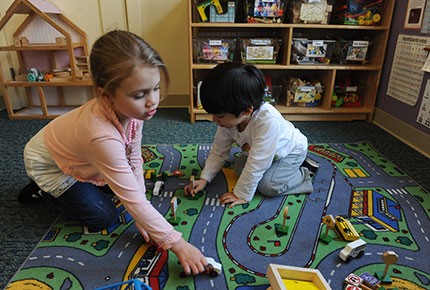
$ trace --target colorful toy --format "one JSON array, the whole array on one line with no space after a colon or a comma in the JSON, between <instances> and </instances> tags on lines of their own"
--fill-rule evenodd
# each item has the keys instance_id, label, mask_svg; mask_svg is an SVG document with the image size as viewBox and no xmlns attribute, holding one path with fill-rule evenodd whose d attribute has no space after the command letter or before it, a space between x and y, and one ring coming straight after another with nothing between
<instances>
[{"instance_id":1,"label":"colorful toy","mask_svg":"<svg viewBox=\"0 0 430 290\"><path fill-rule=\"evenodd\" d=\"M349 220L346 219L338 215L335 219L335 225L334 229L338 236L342 238L347 241L354 241L360 238L358 233L352 225Z\"/></svg>"},{"instance_id":2,"label":"colorful toy","mask_svg":"<svg viewBox=\"0 0 430 290\"><path fill-rule=\"evenodd\" d=\"M319 270L315 269L297 267L274 264L269 264L267 271L267 276L269 280L271 286L267 290L271 289L272 290L298 289L315 290L331 290L331 288L322 275Z\"/></svg>"},{"instance_id":3,"label":"colorful toy","mask_svg":"<svg viewBox=\"0 0 430 290\"><path fill-rule=\"evenodd\" d=\"M253 39L242 39L241 44L241 53L242 61L248 63L271 63L273 64L277 62L278 53L282 42L282 40L280 39L262 38L257 38Z\"/></svg>"},{"instance_id":4,"label":"colorful toy","mask_svg":"<svg viewBox=\"0 0 430 290\"><path fill-rule=\"evenodd\" d=\"M208 264L205 269L204 273L207 274L212 277L215 277L221 274L222 269L222 265L214 260L214 259L210 257L206 257L206 260Z\"/></svg>"},{"instance_id":5,"label":"colorful toy","mask_svg":"<svg viewBox=\"0 0 430 290\"><path fill-rule=\"evenodd\" d=\"M348 262L352 260L354 258L363 256L366 246L367 243L363 240L359 239L357 240L349 243L345 246L343 250L340 251L339 256L343 261Z\"/></svg>"},{"instance_id":6,"label":"colorful toy","mask_svg":"<svg viewBox=\"0 0 430 290\"><path fill-rule=\"evenodd\" d=\"M374 25L379 23L381 19L381 15L379 12L380 7L382 3L382 0L348 0L347 3L346 11L344 19L344 24L355 25Z\"/></svg>"},{"instance_id":7,"label":"colorful toy","mask_svg":"<svg viewBox=\"0 0 430 290\"><path fill-rule=\"evenodd\" d=\"M212 5L209 7L210 11L210 22L219 23L234 23L235 21L235 2L230 0L227 4L227 10L224 14L219 14L218 15L216 7Z\"/></svg>"},{"instance_id":8,"label":"colorful toy","mask_svg":"<svg viewBox=\"0 0 430 290\"><path fill-rule=\"evenodd\" d=\"M257 22L262 23L282 23L284 16L284 6L285 4L283 0L257 0L253 1L248 1L247 6L248 11L247 22L249 23L253 23Z\"/></svg>"},{"instance_id":9,"label":"colorful toy","mask_svg":"<svg viewBox=\"0 0 430 290\"><path fill-rule=\"evenodd\" d=\"M203 22L207 22L209 20L207 16L205 11L207 7L211 6L209 5L214 5L216 9L217 14L222 14L223 12L223 10L219 0L208 0L210 1L205 1L197 5L197 9L201 18L201 19Z\"/></svg>"},{"instance_id":10,"label":"colorful toy","mask_svg":"<svg viewBox=\"0 0 430 290\"><path fill-rule=\"evenodd\" d=\"M323 218L322 223L326 225L326 228L324 236L323 234L320 235L319 240L327 244L329 244L333 239L333 237L328 235L328 233L329 229L333 229L335 225L335 220L333 216L332 215L328 215Z\"/></svg>"}]
</instances>

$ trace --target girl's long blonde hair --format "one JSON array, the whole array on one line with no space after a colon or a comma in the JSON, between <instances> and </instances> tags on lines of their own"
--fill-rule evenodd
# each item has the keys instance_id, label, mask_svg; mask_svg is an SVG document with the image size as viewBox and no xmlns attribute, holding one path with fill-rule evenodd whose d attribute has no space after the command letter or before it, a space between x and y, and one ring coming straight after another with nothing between
<instances>
[{"instance_id":1,"label":"girl's long blonde hair","mask_svg":"<svg viewBox=\"0 0 430 290\"><path fill-rule=\"evenodd\" d=\"M114 30L103 35L93 45L90 56L91 73L95 86L102 88L110 93L114 93L115 89L120 85L121 81L128 77L133 71L137 67L142 64L157 67L160 69L162 83L160 96L162 101L167 94L170 81L168 70L159 53L154 49L145 41L134 33L120 30Z\"/></svg>"}]
</instances>

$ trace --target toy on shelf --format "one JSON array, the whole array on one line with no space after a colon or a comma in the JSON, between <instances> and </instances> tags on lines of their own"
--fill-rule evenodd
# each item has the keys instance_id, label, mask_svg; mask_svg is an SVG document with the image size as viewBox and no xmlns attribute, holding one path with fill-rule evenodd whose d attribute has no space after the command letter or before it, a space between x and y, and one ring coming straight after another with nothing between
<instances>
[{"instance_id":1,"label":"toy on shelf","mask_svg":"<svg viewBox=\"0 0 430 290\"><path fill-rule=\"evenodd\" d=\"M242 62L247 63L268 63L272 64L276 63L279 51L282 41L281 39L263 38L256 38L252 39L241 39L241 54Z\"/></svg>"},{"instance_id":2,"label":"toy on shelf","mask_svg":"<svg viewBox=\"0 0 430 290\"><path fill-rule=\"evenodd\" d=\"M233 61L235 45L236 45L236 39L224 39L220 38L216 39L207 39L197 38L193 40L193 51L194 60L198 63L219 63L229 61Z\"/></svg>"},{"instance_id":3,"label":"toy on shelf","mask_svg":"<svg viewBox=\"0 0 430 290\"><path fill-rule=\"evenodd\" d=\"M267 276L271 286L267 289L276 290L292 289L325 290L331 290L331 288L322 275L319 270L315 269L296 267L283 265L273 264L269 264L267 271Z\"/></svg>"},{"instance_id":4,"label":"toy on shelf","mask_svg":"<svg viewBox=\"0 0 430 290\"><path fill-rule=\"evenodd\" d=\"M287 84L287 95L286 97L287 101L286 105L289 106L315 107L319 105L322 97L324 89L319 80L306 81L308 80L302 80L298 78L290 78Z\"/></svg>"},{"instance_id":5,"label":"toy on shelf","mask_svg":"<svg viewBox=\"0 0 430 290\"><path fill-rule=\"evenodd\" d=\"M263 98L264 102L266 102L274 106L276 106L280 95L282 90L282 86L280 85L272 85L272 78L270 75L266 75L265 78L266 83L265 94Z\"/></svg>"},{"instance_id":6,"label":"toy on shelf","mask_svg":"<svg viewBox=\"0 0 430 290\"><path fill-rule=\"evenodd\" d=\"M293 38L292 42L291 63L300 64L329 64L331 61L332 55L334 51L336 40L313 40L306 38Z\"/></svg>"},{"instance_id":7,"label":"toy on shelf","mask_svg":"<svg viewBox=\"0 0 430 290\"><path fill-rule=\"evenodd\" d=\"M221 274L222 269L222 265L214 260L214 259L210 257L206 257L206 260L208 264L205 269L204 274L207 274L212 277L215 277Z\"/></svg>"},{"instance_id":8,"label":"toy on shelf","mask_svg":"<svg viewBox=\"0 0 430 290\"><path fill-rule=\"evenodd\" d=\"M398 255L393 251L387 251L383 253L382 258L382 259L385 264L385 268L383 272L379 272L379 271L375 273L377 277L381 280L382 283L386 283L391 284L392 282L391 277L387 274L389 266L389 265L394 264L396 263L398 259Z\"/></svg>"},{"instance_id":9,"label":"toy on shelf","mask_svg":"<svg viewBox=\"0 0 430 290\"><path fill-rule=\"evenodd\" d=\"M207 0L202 1L196 1L196 6L200 16L202 22L208 22L209 20L206 13L207 8L212 5L215 6L217 15L218 14L223 14L223 10L219 0Z\"/></svg>"},{"instance_id":10,"label":"toy on shelf","mask_svg":"<svg viewBox=\"0 0 430 290\"><path fill-rule=\"evenodd\" d=\"M367 243L363 240L359 239L357 240L349 243L340 251L339 256L344 262L349 262L354 258L363 256L366 246Z\"/></svg>"},{"instance_id":11,"label":"toy on shelf","mask_svg":"<svg viewBox=\"0 0 430 290\"><path fill-rule=\"evenodd\" d=\"M295 23L318 24L326 24L329 22L330 16L333 6L333 0L292 0L292 6L289 10L291 15L292 22Z\"/></svg>"},{"instance_id":12,"label":"toy on shelf","mask_svg":"<svg viewBox=\"0 0 430 290\"><path fill-rule=\"evenodd\" d=\"M285 7L285 0L247 0L247 11L248 9L247 22L250 23L283 23Z\"/></svg>"},{"instance_id":13,"label":"toy on shelf","mask_svg":"<svg viewBox=\"0 0 430 290\"><path fill-rule=\"evenodd\" d=\"M348 0L345 8L344 20L344 24L353 25L377 25L381 20L380 8L383 1L381 0Z\"/></svg>"},{"instance_id":14,"label":"toy on shelf","mask_svg":"<svg viewBox=\"0 0 430 290\"><path fill-rule=\"evenodd\" d=\"M290 209L286 206L284 207L283 216L283 222L282 227L279 225L278 225L275 227L276 231L277 234L283 236L288 234L289 227L287 226L286 225L286 220L288 216L288 209Z\"/></svg>"},{"instance_id":15,"label":"toy on shelf","mask_svg":"<svg viewBox=\"0 0 430 290\"><path fill-rule=\"evenodd\" d=\"M228 1L227 6L227 8L225 12L221 14L218 14L217 9L212 5L209 7L210 11L210 17L209 21L211 22L218 23L234 23L235 21L235 2L233 1Z\"/></svg>"},{"instance_id":16,"label":"toy on shelf","mask_svg":"<svg viewBox=\"0 0 430 290\"><path fill-rule=\"evenodd\" d=\"M329 244L333 239L333 237L329 235L328 234L329 229L333 229L335 225L335 220L333 216L332 215L328 215L323 218L322 223L326 225L326 227L325 234L321 234L319 238L319 240L325 243L325 244Z\"/></svg>"},{"instance_id":17,"label":"toy on shelf","mask_svg":"<svg viewBox=\"0 0 430 290\"><path fill-rule=\"evenodd\" d=\"M357 107L361 106L361 98L358 92L358 87L351 84L350 76L342 81L335 85L333 92L331 107Z\"/></svg>"},{"instance_id":18,"label":"toy on shelf","mask_svg":"<svg viewBox=\"0 0 430 290\"><path fill-rule=\"evenodd\" d=\"M171 224L174 225L178 225L180 223L181 219L181 218L176 216L176 212L178 204L177 202L177 198L175 197L173 197L171 201L171 211L173 215L173 217L166 220Z\"/></svg>"}]
</instances>

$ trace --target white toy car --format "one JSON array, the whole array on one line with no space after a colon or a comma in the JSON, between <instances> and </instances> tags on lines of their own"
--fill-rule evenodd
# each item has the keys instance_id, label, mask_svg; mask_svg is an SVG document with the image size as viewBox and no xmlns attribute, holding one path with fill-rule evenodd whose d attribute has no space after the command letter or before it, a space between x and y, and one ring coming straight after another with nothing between
<instances>
[{"instance_id":1,"label":"white toy car","mask_svg":"<svg viewBox=\"0 0 430 290\"><path fill-rule=\"evenodd\" d=\"M348 262L354 258L362 256L364 252L366 246L366 242L361 239L359 239L354 241L347 244L344 248L339 254L339 256L343 261Z\"/></svg>"},{"instance_id":2,"label":"white toy car","mask_svg":"<svg viewBox=\"0 0 430 290\"><path fill-rule=\"evenodd\" d=\"M165 183L163 182L165 181L156 181L154 187L153 192L153 196L159 196L159 195L164 188Z\"/></svg>"},{"instance_id":3,"label":"white toy car","mask_svg":"<svg viewBox=\"0 0 430 290\"><path fill-rule=\"evenodd\" d=\"M206 256L206 260L208 264L204 272L204 273L209 275L212 277L216 277L216 276L221 274L222 266L220 263L216 262L213 258L207 257Z\"/></svg>"}]
</instances>

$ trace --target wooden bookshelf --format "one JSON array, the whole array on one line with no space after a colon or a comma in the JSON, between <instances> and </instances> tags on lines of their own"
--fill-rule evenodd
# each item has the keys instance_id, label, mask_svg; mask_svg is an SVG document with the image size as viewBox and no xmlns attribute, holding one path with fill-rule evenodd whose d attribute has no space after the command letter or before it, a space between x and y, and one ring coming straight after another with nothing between
<instances>
[{"instance_id":1,"label":"wooden bookshelf","mask_svg":"<svg viewBox=\"0 0 430 290\"><path fill-rule=\"evenodd\" d=\"M264 73L277 76L284 74L305 76L309 75L316 76L320 79L324 87L324 94L318 107L290 107L278 102L277 108L287 120L313 121L318 120L324 121L335 120L371 120L373 115L391 24L395 1L384 1L380 11L382 11L382 19L380 24L375 26L363 26L324 24L293 24L289 23L277 24L251 23L222 23L200 22L199 16L193 0L188 0L188 30L190 86L190 118L193 123L197 120L210 120L211 116L205 111L197 107L196 84L217 64L207 63L195 63L193 55L193 40L203 35L217 35L221 38L225 35L245 34L254 37L262 37L274 34L283 41L277 64L256 64ZM290 63L293 38L302 33L321 35L327 33L345 35L356 33L367 36L371 39L371 46L369 50L369 60L364 64L349 64L303 65ZM355 79L359 79L364 86L360 93L362 100L360 107L332 107L332 96L337 79L350 73ZM217 36L213 36L215 40Z\"/></svg>"}]
</instances>

